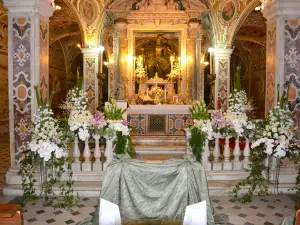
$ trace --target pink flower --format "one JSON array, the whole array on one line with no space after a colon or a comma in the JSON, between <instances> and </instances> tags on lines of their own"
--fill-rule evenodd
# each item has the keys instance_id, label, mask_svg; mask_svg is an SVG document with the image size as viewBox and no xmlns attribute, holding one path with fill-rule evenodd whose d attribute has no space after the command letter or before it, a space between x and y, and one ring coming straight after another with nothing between
<instances>
[{"instance_id":1,"label":"pink flower","mask_svg":"<svg viewBox=\"0 0 300 225\"><path fill-rule=\"evenodd\" d=\"M222 113L218 111L218 112L215 113L213 117L213 121L214 120L217 122L223 122L224 120Z\"/></svg>"},{"instance_id":2,"label":"pink flower","mask_svg":"<svg viewBox=\"0 0 300 225\"><path fill-rule=\"evenodd\" d=\"M54 138L51 140L55 143L58 141L56 140L58 139Z\"/></svg>"},{"instance_id":3,"label":"pink flower","mask_svg":"<svg viewBox=\"0 0 300 225\"><path fill-rule=\"evenodd\" d=\"M105 121L104 114L99 112L100 111L96 111L96 112L93 117L91 121L91 125L98 128L102 128L108 123Z\"/></svg>"},{"instance_id":4,"label":"pink flower","mask_svg":"<svg viewBox=\"0 0 300 225\"><path fill-rule=\"evenodd\" d=\"M124 120L123 119L120 123L126 126L128 125L128 121Z\"/></svg>"}]
</instances>

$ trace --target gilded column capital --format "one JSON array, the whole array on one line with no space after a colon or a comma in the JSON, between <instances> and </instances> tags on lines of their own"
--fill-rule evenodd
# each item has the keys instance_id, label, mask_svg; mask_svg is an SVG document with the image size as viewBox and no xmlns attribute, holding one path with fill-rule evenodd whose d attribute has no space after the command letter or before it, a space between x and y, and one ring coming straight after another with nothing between
<instances>
[{"instance_id":1,"label":"gilded column capital","mask_svg":"<svg viewBox=\"0 0 300 225\"><path fill-rule=\"evenodd\" d=\"M117 22L115 26L115 33L116 33L118 37L122 38L126 38L127 36L127 26L126 22L122 22L124 21L120 22Z\"/></svg>"},{"instance_id":2,"label":"gilded column capital","mask_svg":"<svg viewBox=\"0 0 300 225\"><path fill-rule=\"evenodd\" d=\"M262 11L263 15L268 21L271 20L275 19L277 17L284 15L295 16L299 16L300 12L300 1L298 0L261 0L263 6L263 10Z\"/></svg>"},{"instance_id":3,"label":"gilded column capital","mask_svg":"<svg viewBox=\"0 0 300 225\"><path fill-rule=\"evenodd\" d=\"M8 10L9 13L19 14L20 13L38 13L43 16L43 17L48 18L52 16L55 9L55 6L54 1L48 0L38 0L34 1L30 0L21 0L23 1L17 0L3 0L4 5Z\"/></svg>"},{"instance_id":4,"label":"gilded column capital","mask_svg":"<svg viewBox=\"0 0 300 225\"><path fill-rule=\"evenodd\" d=\"M187 37L192 40L201 39L202 37L203 31L202 33L202 28L201 24L200 24L197 22L191 22L188 24L187 33Z\"/></svg>"}]
</instances>

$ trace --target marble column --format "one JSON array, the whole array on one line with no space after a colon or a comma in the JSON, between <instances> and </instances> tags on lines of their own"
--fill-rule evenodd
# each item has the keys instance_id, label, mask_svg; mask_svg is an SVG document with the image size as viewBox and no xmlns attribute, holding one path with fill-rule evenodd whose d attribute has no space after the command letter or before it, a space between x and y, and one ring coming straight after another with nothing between
<instances>
[{"instance_id":1,"label":"marble column","mask_svg":"<svg viewBox=\"0 0 300 225\"><path fill-rule=\"evenodd\" d=\"M197 97L198 101L202 96L202 99L204 99L204 78L205 74L204 73L205 69L208 65L209 64L202 63L200 62L199 72L197 78L198 78L197 83Z\"/></svg>"},{"instance_id":2,"label":"marble column","mask_svg":"<svg viewBox=\"0 0 300 225\"><path fill-rule=\"evenodd\" d=\"M216 75L215 86L215 108L219 107L218 106L218 102L220 102L220 106L222 109L226 109L228 104L228 98L230 91L230 58L233 50L231 49L225 49L215 48L214 51L214 71Z\"/></svg>"},{"instance_id":3,"label":"marble column","mask_svg":"<svg viewBox=\"0 0 300 225\"><path fill-rule=\"evenodd\" d=\"M201 36L201 25L197 22L191 22L188 24L187 35L187 60L188 70L186 85L187 90L186 93L186 99L188 104L189 99L191 101L196 99L197 93L197 86L200 73L200 69L201 49L201 39L199 44L199 39Z\"/></svg>"},{"instance_id":4,"label":"marble column","mask_svg":"<svg viewBox=\"0 0 300 225\"><path fill-rule=\"evenodd\" d=\"M295 115L296 123L300 124L300 0L274 0L272 1L264 1L263 15L267 20L267 48L266 53L267 57L266 62L266 90L265 111L267 112L275 106L277 102L277 86L279 83L280 93L287 89L290 84L289 96L289 100L291 104L291 109Z\"/></svg>"},{"instance_id":5,"label":"marble column","mask_svg":"<svg viewBox=\"0 0 300 225\"><path fill-rule=\"evenodd\" d=\"M127 28L127 26L126 22L121 21L116 23L115 28L113 43L113 53L115 69L115 74L114 74L116 82L115 84L111 84L110 87L115 90L117 94L117 99L120 100L128 99L128 84L129 80L127 74L127 60L126 60L128 52ZM112 85L116 86L113 88Z\"/></svg>"},{"instance_id":6,"label":"marble column","mask_svg":"<svg viewBox=\"0 0 300 225\"><path fill-rule=\"evenodd\" d=\"M16 172L20 162L22 154L20 147L25 142L30 141L31 137L29 132L31 121L37 109L34 86L38 86L39 91L44 99L48 98L49 88L49 79L48 81L49 72L49 17L53 15L53 6L50 0L24 0L20 1L14 0L4 0L4 5L8 10L8 68L9 90L9 102L10 134L10 146L11 168L8 174Z\"/></svg>"},{"instance_id":7,"label":"marble column","mask_svg":"<svg viewBox=\"0 0 300 225\"><path fill-rule=\"evenodd\" d=\"M81 50L83 54L83 67L84 89L87 93L89 109L93 114L98 106L98 81L97 76L99 65L98 66L99 60L98 62L99 54L100 50L97 48L82 48Z\"/></svg>"}]
</instances>

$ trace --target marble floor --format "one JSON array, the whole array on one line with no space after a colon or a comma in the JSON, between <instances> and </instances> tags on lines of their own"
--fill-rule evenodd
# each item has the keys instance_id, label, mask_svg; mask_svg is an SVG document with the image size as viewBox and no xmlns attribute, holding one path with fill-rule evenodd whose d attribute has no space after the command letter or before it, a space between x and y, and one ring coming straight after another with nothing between
<instances>
[{"instance_id":1,"label":"marble floor","mask_svg":"<svg viewBox=\"0 0 300 225\"><path fill-rule=\"evenodd\" d=\"M240 203L232 202L229 197L213 197L211 198L216 214L225 214L229 216L229 225L278 225L287 215L294 215L295 202L290 196L284 195L280 195L275 202L272 196L261 197L255 196L253 202L245 205ZM50 207L43 207L41 199L34 204L25 206L24 210L24 225L42 225L49 224L53 225L74 224L74 225L92 216L98 203L98 198L82 198L76 209L75 207L73 213L62 209L54 209ZM1 196L1 190L4 186L5 182L5 174L10 165L9 148L9 140L8 136L4 137L0 137L0 204L14 204L20 202L20 197Z\"/></svg>"},{"instance_id":2,"label":"marble floor","mask_svg":"<svg viewBox=\"0 0 300 225\"><path fill-rule=\"evenodd\" d=\"M213 197L211 198L216 214L225 214L229 216L229 225L279 225L282 220L287 216L294 215L294 209L295 203L288 195L279 195L274 203L274 197L270 196L260 197L256 196L252 202L245 205L240 203L232 202L229 197ZM43 207L40 199L34 204L25 206L24 211L24 225L44 225L49 224L53 225L74 224L74 225L93 215L98 203L98 198L82 198L80 202L73 212L70 212L63 209L54 209L50 207ZM9 203L14 203L18 201L19 197L15 198L6 196L4 197L0 197L0 204Z\"/></svg>"}]
</instances>

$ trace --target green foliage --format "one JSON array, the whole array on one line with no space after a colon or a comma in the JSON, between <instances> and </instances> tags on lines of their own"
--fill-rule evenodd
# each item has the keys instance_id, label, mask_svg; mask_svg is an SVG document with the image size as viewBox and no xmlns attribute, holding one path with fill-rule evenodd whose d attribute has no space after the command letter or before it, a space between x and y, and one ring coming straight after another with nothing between
<instances>
[{"instance_id":1,"label":"green foliage","mask_svg":"<svg viewBox=\"0 0 300 225\"><path fill-rule=\"evenodd\" d=\"M267 158L267 154L263 152L263 147L261 146L256 147L258 148L253 149L250 153L250 163L248 164L249 168L245 171L250 172L246 179L246 180L238 182L238 184L234 187L232 191L228 192L229 195L233 196L233 200L243 203L248 203L252 201L252 198L254 194L261 195L269 195L268 190L269 173L268 169L265 165L265 159ZM243 188L248 188L248 189L247 193L243 194L239 193L242 189ZM264 171L267 177L264 176Z\"/></svg>"},{"instance_id":2,"label":"green foliage","mask_svg":"<svg viewBox=\"0 0 300 225\"><path fill-rule=\"evenodd\" d=\"M115 148L115 152L117 155L122 154L128 154L132 157L135 153L134 147L132 143L131 137L126 135L123 135L121 131L117 131L116 134L117 137L115 141L114 140Z\"/></svg>"},{"instance_id":3,"label":"green foliage","mask_svg":"<svg viewBox=\"0 0 300 225\"><path fill-rule=\"evenodd\" d=\"M241 90L241 80L240 76L241 68L239 65L237 68L237 70L234 76L234 89L238 91L239 93Z\"/></svg>"},{"instance_id":4,"label":"green foliage","mask_svg":"<svg viewBox=\"0 0 300 225\"><path fill-rule=\"evenodd\" d=\"M50 109L52 104L52 102L55 92L51 92L48 102L47 99L43 99L40 95L39 93L38 86L34 86L36 97L37 106L40 107L44 107L48 106L48 109Z\"/></svg>"},{"instance_id":5,"label":"green foliage","mask_svg":"<svg viewBox=\"0 0 300 225\"><path fill-rule=\"evenodd\" d=\"M21 176L23 193L23 198L21 204L22 207L24 207L26 203L33 202L35 202L38 198L38 197L35 192L36 191L35 186L37 181L35 177L35 171L41 166L42 162L37 153L29 151L25 151L26 157L21 161L20 168L20 169L17 174Z\"/></svg>"},{"instance_id":6,"label":"green foliage","mask_svg":"<svg viewBox=\"0 0 300 225\"><path fill-rule=\"evenodd\" d=\"M202 156L204 151L204 147L207 134L197 127L194 127L194 126L190 128L191 133L190 144L192 151L193 155L195 156L197 161L201 162L202 160Z\"/></svg>"},{"instance_id":7,"label":"green foliage","mask_svg":"<svg viewBox=\"0 0 300 225\"><path fill-rule=\"evenodd\" d=\"M128 109L121 110L123 109L118 108L116 101L112 98L110 97L108 101L109 104L105 107L104 111L105 119L108 120L121 120L123 119L123 115L126 111Z\"/></svg>"},{"instance_id":8,"label":"green foliage","mask_svg":"<svg viewBox=\"0 0 300 225\"><path fill-rule=\"evenodd\" d=\"M55 208L62 208L70 210L78 204L79 200L78 196L74 196L72 187L74 183L72 179L73 174L71 166L71 162L64 158L56 159L53 154L50 161L46 162L46 166L47 174L47 181L43 185L44 197L44 201L46 205L51 205ZM62 176L65 172L68 176L68 180L65 182L61 181ZM57 184L59 191L59 196L56 195L53 189ZM65 170L64 165L66 166L67 171Z\"/></svg>"},{"instance_id":9,"label":"green foliage","mask_svg":"<svg viewBox=\"0 0 300 225\"><path fill-rule=\"evenodd\" d=\"M192 104L192 105L189 109L190 112L192 116L192 119L199 120L209 120L210 118L210 113L209 115L208 110L205 103L203 99L200 99L200 100Z\"/></svg>"}]
</instances>

